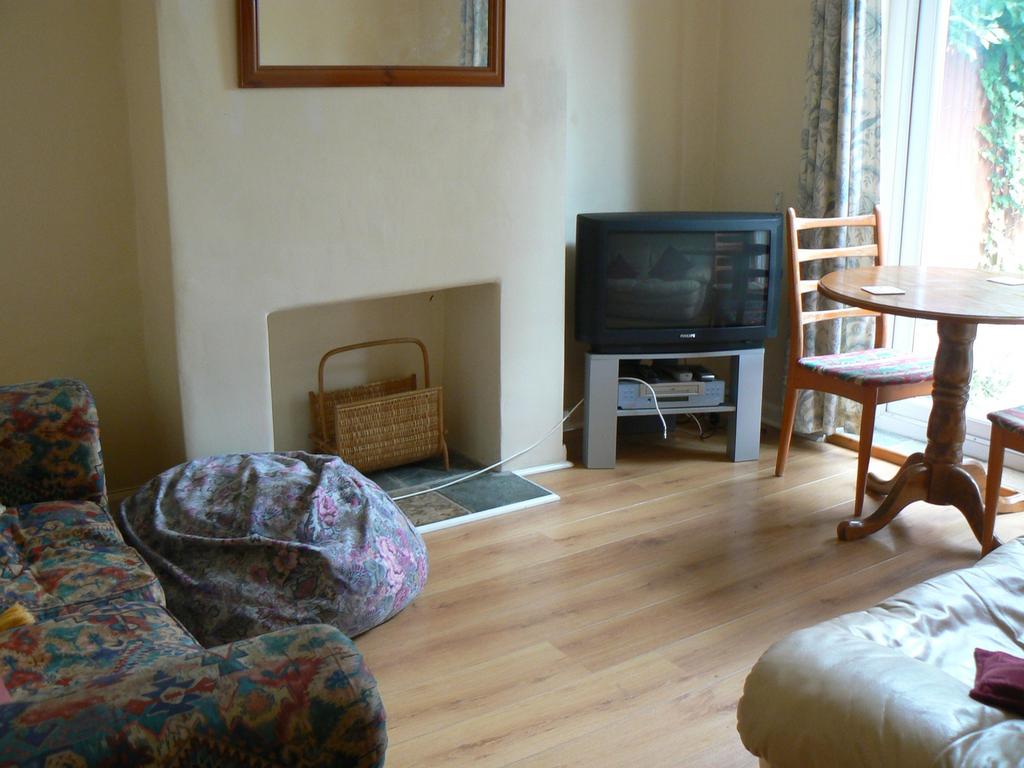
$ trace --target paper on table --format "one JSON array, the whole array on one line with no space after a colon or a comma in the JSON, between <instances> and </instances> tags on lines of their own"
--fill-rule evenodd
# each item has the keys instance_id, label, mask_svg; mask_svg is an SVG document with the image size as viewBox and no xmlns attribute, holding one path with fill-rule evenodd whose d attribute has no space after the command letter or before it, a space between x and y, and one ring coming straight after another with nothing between
<instances>
[{"instance_id":1,"label":"paper on table","mask_svg":"<svg viewBox=\"0 0 1024 768\"><path fill-rule=\"evenodd\" d=\"M891 295L906 294L905 290L894 286L882 285L868 285L866 286L862 286L862 290L874 295Z\"/></svg>"},{"instance_id":2,"label":"paper on table","mask_svg":"<svg viewBox=\"0 0 1024 768\"><path fill-rule=\"evenodd\" d=\"M1010 286L1017 286L1024 285L1024 279L1012 277L1006 277L998 276L996 277L988 278L989 282Z\"/></svg>"}]
</instances>

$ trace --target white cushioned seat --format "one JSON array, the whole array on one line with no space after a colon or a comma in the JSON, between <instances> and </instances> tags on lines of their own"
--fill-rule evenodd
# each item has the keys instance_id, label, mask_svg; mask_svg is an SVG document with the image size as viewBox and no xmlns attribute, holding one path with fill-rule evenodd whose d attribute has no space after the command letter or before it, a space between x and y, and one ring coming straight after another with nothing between
<instances>
[{"instance_id":1,"label":"white cushioned seat","mask_svg":"<svg viewBox=\"0 0 1024 768\"><path fill-rule=\"evenodd\" d=\"M968 766L1024 764L1024 719L972 700L968 694L975 680L974 648L1024 655L1024 544L1019 538L1002 546L974 566L939 576L898 594L869 610L848 614L792 634L769 648L749 674L738 710L738 730L747 749L775 768L821 766L836 768L844 766Z\"/></svg>"}]
</instances>

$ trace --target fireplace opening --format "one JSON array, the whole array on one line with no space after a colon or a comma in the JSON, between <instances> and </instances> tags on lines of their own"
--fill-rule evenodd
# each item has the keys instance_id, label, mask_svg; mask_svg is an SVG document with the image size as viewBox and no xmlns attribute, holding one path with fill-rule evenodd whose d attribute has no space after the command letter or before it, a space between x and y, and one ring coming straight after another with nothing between
<instances>
[{"instance_id":1,"label":"fireplace opening","mask_svg":"<svg viewBox=\"0 0 1024 768\"><path fill-rule=\"evenodd\" d=\"M393 296L340 302L282 310L268 315L269 352L274 450L312 450L308 392L317 389L317 364L328 349L370 340L410 336L422 339L429 352L431 385L443 387L446 437L449 449L484 465L498 460L501 446L500 386L500 288L495 282ZM354 351L329 361L325 370L325 388L339 389L415 373L422 387L422 363L418 349L413 345Z\"/></svg>"}]
</instances>

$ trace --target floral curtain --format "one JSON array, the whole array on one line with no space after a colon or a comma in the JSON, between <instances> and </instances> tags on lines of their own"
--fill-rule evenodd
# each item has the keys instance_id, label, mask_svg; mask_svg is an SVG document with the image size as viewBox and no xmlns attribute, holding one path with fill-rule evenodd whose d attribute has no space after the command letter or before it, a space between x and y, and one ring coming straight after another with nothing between
<instances>
[{"instance_id":1,"label":"floral curtain","mask_svg":"<svg viewBox=\"0 0 1024 768\"><path fill-rule=\"evenodd\" d=\"M829 217L855 215L870 212L878 200L879 178L882 34L880 0L813 0L811 42L809 53L805 103L805 128L802 134L802 161L797 206L799 216ZM804 391L798 403L795 430L807 434L828 434L840 427L856 433L861 409L856 403L818 392ZM867 348L873 345L873 318L855 318L806 326L805 355L829 354ZM833 247L870 241L870 231L860 228L833 230L828 243L820 235L801 242L804 247ZM817 261L805 265L804 278L819 277L840 266L833 261ZM807 299L807 310L835 306L813 293Z\"/></svg>"},{"instance_id":2,"label":"floral curtain","mask_svg":"<svg viewBox=\"0 0 1024 768\"><path fill-rule=\"evenodd\" d=\"M488 61L488 0L463 0L462 7L462 32L461 65L465 66L480 67L486 66Z\"/></svg>"}]
</instances>

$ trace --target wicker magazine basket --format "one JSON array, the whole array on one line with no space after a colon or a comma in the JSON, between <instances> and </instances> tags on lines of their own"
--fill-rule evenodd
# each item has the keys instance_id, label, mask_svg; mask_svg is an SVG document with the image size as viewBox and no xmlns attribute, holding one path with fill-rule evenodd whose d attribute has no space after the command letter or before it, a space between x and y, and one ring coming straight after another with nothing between
<instances>
[{"instance_id":1,"label":"wicker magazine basket","mask_svg":"<svg viewBox=\"0 0 1024 768\"><path fill-rule=\"evenodd\" d=\"M439 455L443 456L445 469L449 468L448 450L444 438L442 388L430 386L428 353L422 340L410 337L372 341L331 349L321 358L318 371L318 392L309 392L311 419L314 431L310 436L317 451L337 455L363 473L411 463ZM345 352L372 347L407 343L417 344L422 354L424 388L417 389L417 375L374 382L352 388L330 391L324 390L324 368L329 358Z\"/></svg>"}]
</instances>

